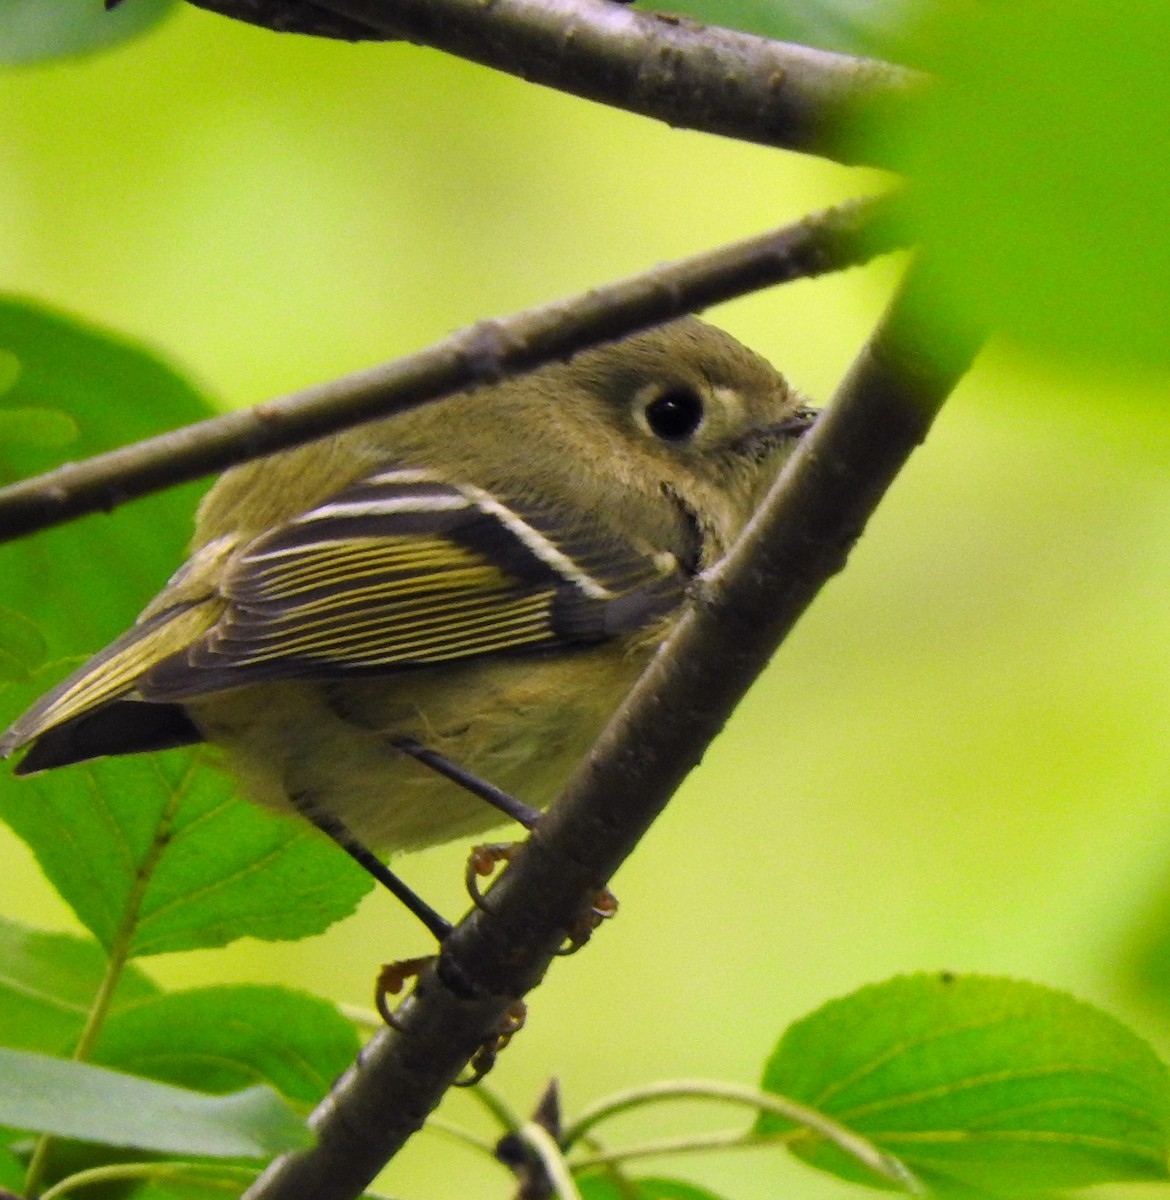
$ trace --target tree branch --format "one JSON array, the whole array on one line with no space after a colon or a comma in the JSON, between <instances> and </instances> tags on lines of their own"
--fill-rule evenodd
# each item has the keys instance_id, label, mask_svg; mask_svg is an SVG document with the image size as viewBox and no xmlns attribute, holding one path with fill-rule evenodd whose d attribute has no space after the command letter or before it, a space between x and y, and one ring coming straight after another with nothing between
<instances>
[{"instance_id":1,"label":"tree branch","mask_svg":"<svg viewBox=\"0 0 1170 1200\"><path fill-rule=\"evenodd\" d=\"M806 218L790 226L505 318L477 323L420 352L241 411L234 412L75 463L0 489L0 543L91 513L110 510L124 502L329 433L510 375L527 371L591 345L610 340L765 286L856 265L905 243L893 219L893 198L847 204Z\"/></svg>"},{"instance_id":2,"label":"tree branch","mask_svg":"<svg viewBox=\"0 0 1170 1200\"><path fill-rule=\"evenodd\" d=\"M859 126L881 124L923 91L928 77L890 64L813 49L663 14L631 10L609 0L343 0L316 0L311 4L290 5L287 0L191 0L199 6L275 28L289 28L291 10L302 14L305 28L317 33L328 16L365 36L399 38L430 46L521 78L682 127L827 157L844 162L883 166L880 150L858 134Z\"/></svg>"},{"instance_id":3,"label":"tree branch","mask_svg":"<svg viewBox=\"0 0 1170 1200\"><path fill-rule=\"evenodd\" d=\"M214 11L224 16L269 29L279 33L297 33L349 41L376 40L394 40L361 22L354 21L322 9L310 0L205 0L190 0L194 5Z\"/></svg>"},{"instance_id":4,"label":"tree branch","mask_svg":"<svg viewBox=\"0 0 1170 1200\"><path fill-rule=\"evenodd\" d=\"M437 967L426 971L401 1009L400 1029L380 1031L311 1119L319 1142L307 1151L278 1159L246 1194L247 1200L345 1200L357 1196L424 1119L470 1057L520 998L540 981L565 933L639 840L823 584L840 568L872 512L979 348L974 331L943 336L926 321L930 291L920 266L915 268L814 430L803 440L765 505L721 567L702 581L684 617L578 771L488 895L486 908L473 910L444 943Z\"/></svg>"}]
</instances>

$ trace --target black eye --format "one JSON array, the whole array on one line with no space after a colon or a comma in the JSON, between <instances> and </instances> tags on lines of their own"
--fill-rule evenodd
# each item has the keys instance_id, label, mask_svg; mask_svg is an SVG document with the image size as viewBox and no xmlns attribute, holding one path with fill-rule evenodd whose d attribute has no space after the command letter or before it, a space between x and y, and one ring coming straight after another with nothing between
<instances>
[{"instance_id":1,"label":"black eye","mask_svg":"<svg viewBox=\"0 0 1170 1200\"><path fill-rule=\"evenodd\" d=\"M679 387L665 392L657 397L646 406L645 413L646 420L652 432L664 441L679 442L690 438L702 423L704 412L703 399L691 389Z\"/></svg>"}]
</instances>

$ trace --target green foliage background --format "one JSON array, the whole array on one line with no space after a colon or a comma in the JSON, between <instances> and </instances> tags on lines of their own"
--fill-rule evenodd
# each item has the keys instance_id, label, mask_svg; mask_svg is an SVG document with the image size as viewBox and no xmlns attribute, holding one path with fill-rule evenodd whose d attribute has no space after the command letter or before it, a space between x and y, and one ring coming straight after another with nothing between
<instances>
[{"instance_id":1,"label":"green foliage background","mask_svg":"<svg viewBox=\"0 0 1170 1200\"><path fill-rule=\"evenodd\" d=\"M571 1104L660 1076L718 1076L751 1082L782 1026L835 995L899 972L936 968L1018 975L1069 989L1129 1019L1166 1054L1170 1044L1151 951L1170 890L1170 605L1170 448L1161 375L1078 360L1033 357L1005 338L986 352L863 540L615 886L623 911L582 954L561 963L535 997L530 1022L491 1078L520 1109L556 1073ZM534 88L411 46L341 46L263 33L185 7L154 33L106 55L0 75L0 245L6 286L154 344L229 405L248 403L413 349L472 319L529 305L786 220L881 183L877 175L671 129ZM317 939L153 959L148 969L169 986L235 981L288 983L364 1005L378 962L427 950L424 935L386 899L372 896L356 917ZM711 315L775 362L814 399L826 399L888 296L896 263L748 298ZM689 1178L747 1200L798 1187L803 1197L840 1196L847 1186L764 1151L686 1163ZM454 1177L468 1194L501 1194L499 1176L459 1146L425 1135L393 1166L386 1188L421 1200L448 1195ZM76 929L20 844L3 832L0 911L47 928ZM404 859L403 873L446 911L460 911L462 845ZM468 1100L454 1098L461 1120L475 1120ZM66 598L42 594L44 614Z\"/></svg>"}]
</instances>

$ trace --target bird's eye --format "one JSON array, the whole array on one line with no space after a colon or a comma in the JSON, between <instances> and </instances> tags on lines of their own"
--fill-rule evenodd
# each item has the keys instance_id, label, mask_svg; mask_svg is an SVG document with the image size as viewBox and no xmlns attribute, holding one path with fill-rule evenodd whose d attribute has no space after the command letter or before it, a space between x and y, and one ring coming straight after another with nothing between
<instances>
[{"instance_id":1,"label":"bird's eye","mask_svg":"<svg viewBox=\"0 0 1170 1200\"><path fill-rule=\"evenodd\" d=\"M681 442L690 438L701 425L704 415L703 399L694 391L688 388L676 387L664 392L648 403L644 411L647 424L656 436L667 442Z\"/></svg>"}]
</instances>

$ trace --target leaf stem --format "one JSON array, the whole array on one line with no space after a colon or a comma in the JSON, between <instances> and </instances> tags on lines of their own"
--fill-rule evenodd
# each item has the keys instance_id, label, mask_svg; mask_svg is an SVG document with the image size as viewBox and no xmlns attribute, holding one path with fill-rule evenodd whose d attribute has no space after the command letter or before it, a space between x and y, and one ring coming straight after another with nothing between
<instances>
[{"instance_id":1,"label":"leaf stem","mask_svg":"<svg viewBox=\"0 0 1170 1200\"><path fill-rule=\"evenodd\" d=\"M715 1132L689 1135L644 1142L620 1149L599 1151L572 1159L571 1167L576 1175L597 1168L609 1168L642 1159L719 1150L749 1149L767 1145L786 1144L797 1131L764 1134L741 1130L723 1130Z\"/></svg>"},{"instance_id":2,"label":"leaf stem","mask_svg":"<svg viewBox=\"0 0 1170 1200\"><path fill-rule=\"evenodd\" d=\"M424 1128L428 1131L445 1135L469 1147L481 1152L494 1161L499 1162L496 1156L494 1144L487 1141L454 1124L437 1117L431 1116L427 1120Z\"/></svg>"},{"instance_id":3,"label":"leaf stem","mask_svg":"<svg viewBox=\"0 0 1170 1200\"><path fill-rule=\"evenodd\" d=\"M84 1187L123 1181L142 1180L159 1180L195 1177L207 1185L233 1191L237 1189L241 1181L249 1181L257 1175L256 1169L226 1165L211 1165L195 1163L174 1163L143 1162L115 1164L83 1170L61 1180L43 1193L40 1200L56 1200Z\"/></svg>"},{"instance_id":4,"label":"leaf stem","mask_svg":"<svg viewBox=\"0 0 1170 1200\"><path fill-rule=\"evenodd\" d=\"M621 1092L585 1111L564 1133L561 1144L567 1149L586 1132L608 1118L644 1105L672 1099L701 1099L739 1104L784 1117L819 1134L886 1180L914 1193L922 1193L922 1186L900 1161L883 1151L868 1140L819 1111L791 1099L747 1086L718 1081L680 1080L662 1082Z\"/></svg>"},{"instance_id":5,"label":"leaf stem","mask_svg":"<svg viewBox=\"0 0 1170 1200\"><path fill-rule=\"evenodd\" d=\"M474 1087L468 1090L471 1097L479 1103L497 1122L505 1133L519 1133L525 1121L505 1102L496 1091L481 1081Z\"/></svg>"}]
</instances>

